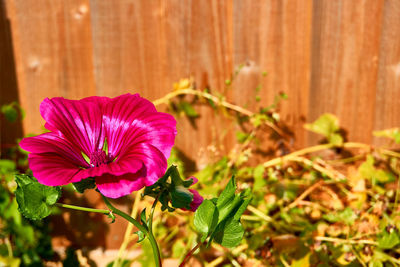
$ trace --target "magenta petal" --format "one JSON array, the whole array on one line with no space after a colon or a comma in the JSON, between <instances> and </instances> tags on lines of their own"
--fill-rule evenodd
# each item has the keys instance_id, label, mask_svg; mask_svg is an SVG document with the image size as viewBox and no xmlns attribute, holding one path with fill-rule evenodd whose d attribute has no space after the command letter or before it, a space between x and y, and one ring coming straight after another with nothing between
<instances>
[{"instance_id":1,"label":"magenta petal","mask_svg":"<svg viewBox=\"0 0 400 267\"><path fill-rule=\"evenodd\" d=\"M28 157L29 165L33 173L33 176L41 183L48 186L56 186L65 185L72 182L77 182L81 180L78 174L80 172L80 168L74 164L62 157L58 155L50 153L48 154L37 154L31 153Z\"/></svg>"},{"instance_id":2,"label":"magenta petal","mask_svg":"<svg viewBox=\"0 0 400 267\"><path fill-rule=\"evenodd\" d=\"M53 132L60 133L68 140L77 144L77 145L84 153L88 155L95 151L102 146L101 142L105 139L100 136L102 133L102 118L101 109L99 102L107 101L102 98L88 98L81 100L69 100L59 97L50 99L46 98L40 105L40 111L42 116L46 121L45 127Z\"/></svg>"},{"instance_id":3,"label":"magenta petal","mask_svg":"<svg viewBox=\"0 0 400 267\"><path fill-rule=\"evenodd\" d=\"M105 174L99 177L96 177L96 182L98 190L105 196L111 198L118 198L123 196L128 195L135 191L139 190L145 186L145 173L143 169L134 174L127 174L119 176L114 176L109 174Z\"/></svg>"},{"instance_id":4,"label":"magenta petal","mask_svg":"<svg viewBox=\"0 0 400 267\"><path fill-rule=\"evenodd\" d=\"M117 176L136 173L138 171L143 168L144 165L141 161L134 158L125 158L117 162L113 162L108 164L104 164L97 167L93 167L86 169L82 170L77 176L82 179L90 177L97 177L106 174Z\"/></svg>"},{"instance_id":5,"label":"magenta petal","mask_svg":"<svg viewBox=\"0 0 400 267\"><path fill-rule=\"evenodd\" d=\"M89 167L89 166L84 159L81 154L78 148L77 148L67 140L63 139L58 135L54 133L45 133L40 135L32 137L23 138L20 143L21 148L29 152L36 154L53 153L65 159L65 161L69 161L75 165L85 167Z\"/></svg>"},{"instance_id":6,"label":"magenta petal","mask_svg":"<svg viewBox=\"0 0 400 267\"><path fill-rule=\"evenodd\" d=\"M193 189L189 189L190 192L193 193L193 199L190 205L191 209L192 212L196 211L199 206L200 206L204 199L203 198L197 191Z\"/></svg>"},{"instance_id":7,"label":"magenta petal","mask_svg":"<svg viewBox=\"0 0 400 267\"><path fill-rule=\"evenodd\" d=\"M109 151L112 156L121 156L129 147L138 143L146 143L153 146L163 153L165 158L169 157L170 151L174 143L176 132L176 120L170 115L165 113L157 112L153 104L149 101L137 95L126 94L111 100L103 109L103 123L106 133L107 140L109 147Z\"/></svg>"},{"instance_id":8,"label":"magenta petal","mask_svg":"<svg viewBox=\"0 0 400 267\"><path fill-rule=\"evenodd\" d=\"M141 161L144 164L146 173L145 186L149 186L153 184L162 176L163 176L167 168L167 161L163 154L156 148L151 145L144 143L140 143L130 148L130 152L127 152L129 156Z\"/></svg>"}]
</instances>

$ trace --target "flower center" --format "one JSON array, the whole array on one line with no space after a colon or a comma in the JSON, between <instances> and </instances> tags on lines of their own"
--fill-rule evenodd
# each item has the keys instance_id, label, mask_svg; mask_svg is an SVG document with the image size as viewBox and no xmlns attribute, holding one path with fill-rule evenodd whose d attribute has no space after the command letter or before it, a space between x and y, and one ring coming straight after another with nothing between
<instances>
[{"instance_id":1,"label":"flower center","mask_svg":"<svg viewBox=\"0 0 400 267\"><path fill-rule=\"evenodd\" d=\"M97 167L101 165L109 163L108 162L108 158L106 154L103 150L93 152L90 156L90 165L93 167Z\"/></svg>"}]
</instances>

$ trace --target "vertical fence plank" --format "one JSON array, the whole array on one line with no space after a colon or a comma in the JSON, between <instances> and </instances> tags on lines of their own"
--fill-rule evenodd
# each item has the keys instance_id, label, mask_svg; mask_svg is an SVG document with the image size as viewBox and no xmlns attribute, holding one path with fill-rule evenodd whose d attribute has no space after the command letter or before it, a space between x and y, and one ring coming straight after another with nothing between
<instances>
[{"instance_id":1,"label":"vertical fence plank","mask_svg":"<svg viewBox=\"0 0 400 267\"><path fill-rule=\"evenodd\" d=\"M400 43L399 39L400 33L400 26L399 22L400 12L400 1L385 1L380 50L379 61L379 70L375 99L376 97L375 122L374 126L375 130L380 130L393 127L400 127ZM374 143L385 143L385 141L381 139L376 139Z\"/></svg>"},{"instance_id":2,"label":"vertical fence plank","mask_svg":"<svg viewBox=\"0 0 400 267\"><path fill-rule=\"evenodd\" d=\"M94 84L92 68L92 57L90 27L90 8L87 0L62 1L10 0L8 6L13 32L13 39L21 104L26 110L26 117L24 121L24 126L27 132L34 132L38 133L42 131L42 124L39 113L39 104L45 97L62 96L73 98L78 98L94 94Z\"/></svg>"},{"instance_id":3,"label":"vertical fence plank","mask_svg":"<svg viewBox=\"0 0 400 267\"><path fill-rule=\"evenodd\" d=\"M113 96L128 92L137 92L149 99L157 99L172 90L172 83L183 77L193 76L199 89L210 87L217 91L223 88L225 78L231 74L231 29L229 29L232 14L228 12L232 1L161 1L125 1L121 2L99 1L91 1L93 11L92 18L94 44L96 85L100 95L108 95ZM219 135L211 132L221 132L224 127L220 122L221 118L215 118L209 108L198 107L202 117L191 124L186 118L180 118L178 122L178 135L176 143L186 154L190 154L190 158L195 158L201 148L211 143L214 137Z\"/></svg>"},{"instance_id":4,"label":"vertical fence plank","mask_svg":"<svg viewBox=\"0 0 400 267\"><path fill-rule=\"evenodd\" d=\"M261 96L261 105L266 106L272 104L275 98L281 91L288 94L288 100L282 102L282 119L296 134L296 145L305 146L305 137L302 125L308 112L308 95L310 75L310 59L312 1L235 1L234 12L234 60L235 66L249 61L249 66L243 68L243 72L239 74L238 80L243 79L235 89L235 99L245 104L243 99L250 101L246 104L251 107L257 107L255 100L256 95ZM259 84L263 86L259 95L254 91ZM251 83L244 76L253 75ZM268 76L263 79L261 73L267 71Z\"/></svg>"},{"instance_id":5,"label":"vertical fence plank","mask_svg":"<svg viewBox=\"0 0 400 267\"><path fill-rule=\"evenodd\" d=\"M0 106L16 101L18 101L18 90L17 79L15 71L15 63L12 43L10 22L7 15L5 2L0 0ZM8 149L14 146L17 138L22 137L22 126L19 119L15 122L12 123L6 120L4 116L0 113L0 156L1 158L10 156L7 153Z\"/></svg>"},{"instance_id":6,"label":"vertical fence plank","mask_svg":"<svg viewBox=\"0 0 400 267\"><path fill-rule=\"evenodd\" d=\"M373 123L375 100L381 25L383 1L314 1L313 22L312 71L309 106L310 105L309 121L315 120L321 113L330 112L338 115L341 124L348 133L349 140L355 141L370 142ZM308 143L313 144L319 139L310 133Z\"/></svg>"}]
</instances>

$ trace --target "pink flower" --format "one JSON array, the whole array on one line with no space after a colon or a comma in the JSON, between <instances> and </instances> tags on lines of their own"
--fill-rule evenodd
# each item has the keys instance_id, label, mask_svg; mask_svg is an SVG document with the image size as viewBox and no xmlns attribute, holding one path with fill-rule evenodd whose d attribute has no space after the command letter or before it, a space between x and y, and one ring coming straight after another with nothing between
<instances>
[{"instance_id":1,"label":"pink flower","mask_svg":"<svg viewBox=\"0 0 400 267\"><path fill-rule=\"evenodd\" d=\"M111 198L118 198L155 183L166 171L168 158L176 135L176 121L171 115L157 111L152 103L138 95L125 94L115 98L99 97L90 97L79 100L69 100L58 97L50 99L46 98L40 105L40 112L46 122L45 128L51 131L34 137L25 138L19 143L23 149L31 152L28 157L30 167L34 175L40 183L50 186L64 185L73 182L77 182L89 177L94 177L98 190L104 195Z\"/></svg>"},{"instance_id":2,"label":"pink flower","mask_svg":"<svg viewBox=\"0 0 400 267\"><path fill-rule=\"evenodd\" d=\"M192 189L188 189L193 195L193 199L191 203L190 204L190 211L191 211L195 212L199 206L200 206L204 199L203 198L196 190ZM193 181L192 185L197 183L198 181L198 179L197 178L192 176L193 177L189 177L188 179L192 178L193 180ZM187 209L183 208L182 209L187 211Z\"/></svg>"}]
</instances>

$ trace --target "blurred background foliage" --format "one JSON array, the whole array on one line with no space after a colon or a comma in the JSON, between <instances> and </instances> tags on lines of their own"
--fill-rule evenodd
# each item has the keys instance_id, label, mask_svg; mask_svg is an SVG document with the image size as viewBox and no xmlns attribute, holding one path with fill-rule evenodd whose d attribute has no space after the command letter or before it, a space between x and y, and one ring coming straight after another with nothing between
<instances>
[{"instance_id":1,"label":"blurred background foliage","mask_svg":"<svg viewBox=\"0 0 400 267\"><path fill-rule=\"evenodd\" d=\"M195 187L205 198L216 197L234 174L241 189L251 188L254 196L242 220L246 233L238 248L228 250L217 244L201 248L189 262L194 266L400 266L400 153L394 149L400 141L400 130L396 128L370 133L387 140L387 145L379 147L348 141L338 119L334 114L322 114L316 121L305 124L304 129L319 134L320 144L295 151L291 143L291 132L280 119L279 110L281 102L291 97L281 92L270 106L262 107L255 113L226 101L225 95L206 90L196 89L193 79L187 78L175 83L172 92L153 102L157 105L167 104L169 111L178 117L185 117L195 125L200 115L197 110L199 106L208 106L217 115L235 122L236 145L229 151L211 143L205 150L208 162L196 166L195 159L187 157L178 148L174 148L167 163L177 165L179 170L187 177L193 175L200 180ZM20 216L13 192L16 188L14 173L28 172L26 154L16 146L10 146L0 162L1 185L0 190L0 266L42 266L50 264L68 266L96 266L96 259L91 259L84 247L69 247L61 254L52 250L52 220L29 221ZM171 213L156 210L154 226L166 265L175 266L198 241L193 224L193 217L190 212L178 211ZM152 257L150 245L145 242L140 250L136 242L137 238L132 228L128 226L117 257L106 266L129 266L134 263L149 266ZM2 119L14 122L23 118L23 112L16 102L2 107ZM139 216L138 211L151 203L149 198L142 198L138 191L133 197L131 214ZM234 75L232 80L225 80L229 87L234 81ZM70 191L67 186L64 191ZM266 73L259 73L264 77Z\"/></svg>"}]
</instances>

